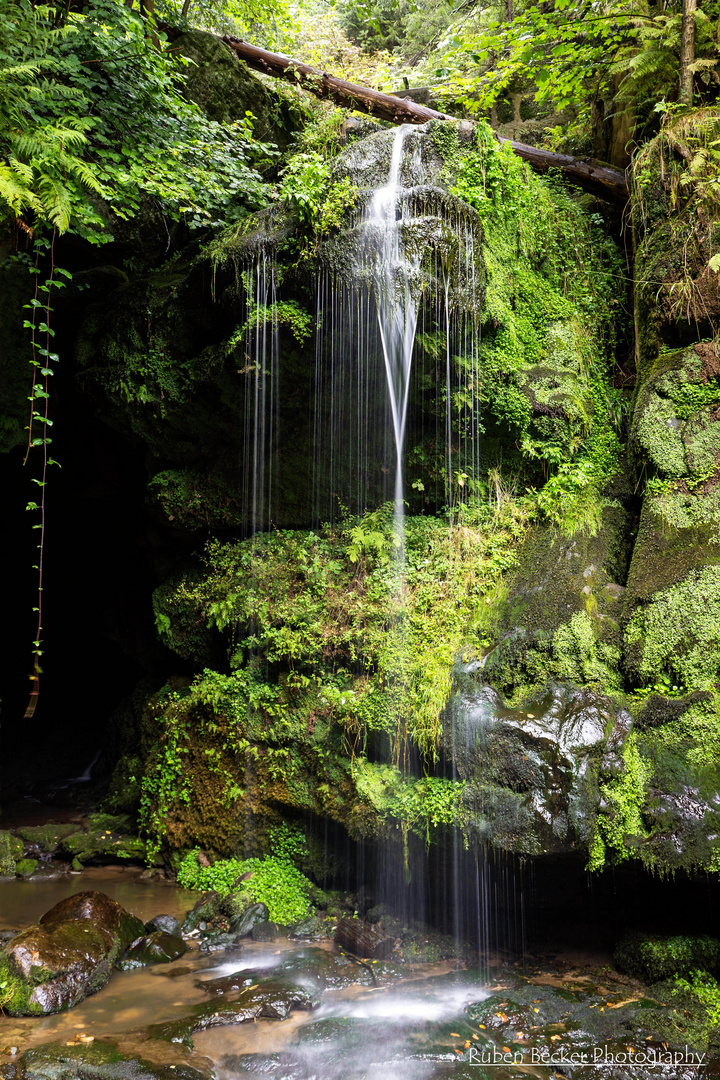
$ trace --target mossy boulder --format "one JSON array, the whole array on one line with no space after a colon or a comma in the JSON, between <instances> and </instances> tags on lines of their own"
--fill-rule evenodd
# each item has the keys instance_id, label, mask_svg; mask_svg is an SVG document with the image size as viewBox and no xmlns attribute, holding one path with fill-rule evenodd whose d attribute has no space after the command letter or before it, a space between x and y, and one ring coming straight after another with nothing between
<instances>
[{"instance_id":1,"label":"mossy boulder","mask_svg":"<svg viewBox=\"0 0 720 1080\"><path fill-rule=\"evenodd\" d=\"M63 836L59 841L58 849L61 854L72 860L76 859L82 864L95 860L102 861L118 859L129 860L143 860L146 854L146 843L136 835L128 818L124 816L101 814L95 814L89 816L87 828L82 828Z\"/></svg>"},{"instance_id":2,"label":"mossy boulder","mask_svg":"<svg viewBox=\"0 0 720 1080\"><path fill-rule=\"evenodd\" d=\"M22 858L24 850L24 845L20 839L8 831L0 831L0 877L9 876L14 875L17 862Z\"/></svg>"},{"instance_id":3,"label":"mossy boulder","mask_svg":"<svg viewBox=\"0 0 720 1080\"><path fill-rule=\"evenodd\" d=\"M23 858L16 863L15 870L16 876L23 878L29 877L35 872L38 867L38 860L31 858Z\"/></svg>"},{"instance_id":4,"label":"mossy boulder","mask_svg":"<svg viewBox=\"0 0 720 1080\"><path fill-rule=\"evenodd\" d=\"M507 589L494 603L491 617L498 642L484 660L484 676L498 689L517 701L552 679L563 679L579 684L611 689L620 686L621 603L628 545L628 516L621 506L609 504L603 509L601 526L595 535L583 529L570 536L553 527L539 526L530 531L520 547L516 569L509 575Z\"/></svg>"},{"instance_id":5,"label":"mossy boulder","mask_svg":"<svg viewBox=\"0 0 720 1080\"><path fill-rule=\"evenodd\" d=\"M653 364L648 363L637 394L630 439L637 473L646 479L645 498L627 583L625 643L625 668L633 683L643 685L654 679L691 690L707 688L715 683L720 663L720 641L715 630L720 594L720 472L720 359L716 340L659 355Z\"/></svg>"},{"instance_id":6,"label":"mossy boulder","mask_svg":"<svg viewBox=\"0 0 720 1080\"><path fill-rule=\"evenodd\" d=\"M653 936L642 933L633 933L626 936L617 946L613 955L615 966L622 972L630 975L646 983L656 983L675 976L685 976L698 969L716 973L720 970L720 940L709 936Z\"/></svg>"},{"instance_id":7,"label":"mossy boulder","mask_svg":"<svg viewBox=\"0 0 720 1080\"><path fill-rule=\"evenodd\" d=\"M78 822L68 823L49 823L45 825L31 826L23 826L14 830L13 834L32 848L47 854L55 854L64 838L78 832Z\"/></svg>"},{"instance_id":8,"label":"mossy boulder","mask_svg":"<svg viewBox=\"0 0 720 1080\"><path fill-rule=\"evenodd\" d=\"M16 1066L12 1066L12 1076L18 1080L205 1080L205 1074L183 1063L159 1064L121 1053L114 1042L106 1039L97 1039L90 1044L61 1042L45 1044L26 1051Z\"/></svg>"},{"instance_id":9,"label":"mossy boulder","mask_svg":"<svg viewBox=\"0 0 720 1080\"><path fill-rule=\"evenodd\" d=\"M250 113L254 137L260 141L274 143L282 149L287 147L302 123L301 105L291 103L288 97L264 85L217 35L197 30L190 30L178 37L173 43L173 51L191 61L186 69L185 92L188 98L196 103L211 120L226 123L244 123Z\"/></svg>"},{"instance_id":10,"label":"mossy boulder","mask_svg":"<svg viewBox=\"0 0 720 1080\"><path fill-rule=\"evenodd\" d=\"M639 859L649 870L662 873L720 869L720 708L720 700L715 692L697 692L680 698L653 694L645 706L637 710L637 718L625 741L603 760L600 776L600 795L595 837L592 842L590 865L594 869L626 859Z\"/></svg>"},{"instance_id":11,"label":"mossy boulder","mask_svg":"<svg viewBox=\"0 0 720 1080\"><path fill-rule=\"evenodd\" d=\"M143 923L101 892L82 892L60 902L41 918L40 923L12 939L0 956L0 1001L5 1012L12 1016L43 1015L67 1009L99 990L108 982L114 965L131 942L144 933Z\"/></svg>"}]
</instances>

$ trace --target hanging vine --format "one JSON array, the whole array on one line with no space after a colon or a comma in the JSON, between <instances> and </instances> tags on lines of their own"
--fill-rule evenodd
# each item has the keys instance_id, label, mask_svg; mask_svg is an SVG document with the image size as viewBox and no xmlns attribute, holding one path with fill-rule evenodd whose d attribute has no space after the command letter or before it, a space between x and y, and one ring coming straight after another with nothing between
<instances>
[{"instance_id":1,"label":"hanging vine","mask_svg":"<svg viewBox=\"0 0 720 1080\"><path fill-rule=\"evenodd\" d=\"M50 241L35 237L35 262L31 272L35 275L34 297L25 307L30 316L24 320L24 326L30 333L32 380L29 397L30 407L27 444L23 465L27 464L34 449L40 452L39 475L31 477L31 482L39 486L39 501L30 500L25 509L39 513L39 521L32 527L40 532L37 546L38 562L32 567L37 573L37 602L33 609L37 617L32 653L31 691L24 718L29 720L34 714L38 701L41 670L43 619L43 574L46 516L46 494L48 467L59 464L50 454L51 439L49 432L53 422L50 416L50 377L54 375L53 365L59 362L59 355L50 349L55 332L51 325L52 308L51 301L53 289L62 288L65 283L57 280L59 276L71 277L69 272L55 265L55 243L57 232L53 229ZM43 282L40 264L44 246L48 249L50 265L48 277Z\"/></svg>"}]
</instances>

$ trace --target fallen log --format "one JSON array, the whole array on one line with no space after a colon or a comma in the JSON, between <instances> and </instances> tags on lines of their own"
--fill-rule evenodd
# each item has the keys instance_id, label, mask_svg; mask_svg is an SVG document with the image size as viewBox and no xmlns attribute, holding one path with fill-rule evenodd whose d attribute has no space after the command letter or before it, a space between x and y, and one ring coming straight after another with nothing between
<instances>
[{"instance_id":1,"label":"fallen log","mask_svg":"<svg viewBox=\"0 0 720 1080\"><path fill-rule=\"evenodd\" d=\"M222 40L251 68L271 76L285 79L318 97L333 100L347 108L352 109L395 123L411 123L422 124L432 119L448 120L452 117L409 100L382 93L370 88L351 83L288 57L267 51L226 35Z\"/></svg>"},{"instance_id":2,"label":"fallen log","mask_svg":"<svg viewBox=\"0 0 720 1080\"><path fill-rule=\"evenodd\" d=\"M343 107L368 114L396 124L406 123L423 124L432 119L455 120L451 116L415 102L411 98L382 93L376 90L349 82L288 57L270 52L226 35L223 40L230 49L252 69L274 77L285 79L318 97L332 100ZM623 171L597 163L589 158L579 158L536 148L532 146L498 137L500 142L508 142L514 153L524 160L536 171L545 172L550 169L558 169L567 181L597 196L613 202L625 203L629 197L628 183Z\"/></svg>"}]
</instances>

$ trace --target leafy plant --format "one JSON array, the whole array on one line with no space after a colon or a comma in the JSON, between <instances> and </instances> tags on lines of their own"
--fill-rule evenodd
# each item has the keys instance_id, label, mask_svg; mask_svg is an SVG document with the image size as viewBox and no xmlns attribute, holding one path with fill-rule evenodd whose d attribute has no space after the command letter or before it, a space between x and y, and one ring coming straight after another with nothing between
<instances>
[{"instance_id":1,"label":"leafy plant","mask_svg":"<svg viewBox=\"0 0 720 1080\"><path fill-rule=\"evenodd\" d=\"M273 856L262 859L222 859L209 866L202 866L198 860L199 851L190 851L183 859L178 870L178 884L186 888L201 890L213 890L228 896L240 877L246 874L251 875L241 886L252 898L253 902L267 904L270 919L283 925L292 925L308 915L311 882L286 859Z\"/></svg>"}]
</instances>

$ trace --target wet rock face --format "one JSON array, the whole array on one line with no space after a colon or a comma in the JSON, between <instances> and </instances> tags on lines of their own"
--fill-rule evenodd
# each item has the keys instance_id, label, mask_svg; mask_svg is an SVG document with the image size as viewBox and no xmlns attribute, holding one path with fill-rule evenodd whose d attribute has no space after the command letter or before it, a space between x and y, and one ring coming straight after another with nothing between
<instances>
[{"instance_id":1,"label":"wet rock face","mask_svg":"<svg viewBox=\"0 0 720 1080\"><path fill-rule=\"evenodd\" d=\"M62 901L45 914L38 925L14 937L0 956L0 1001L5 1012L13 1016L49 1014L69 1008L103 987L109 979L113 967L130 943L145 932L142 922L101 892L83 892Z\"/></svg>"},{"instance_id":2,"label":"wet rock face","mask_svg":"<svg viewBox=\"0 0 720 1080\"><path fill-rule=\"evenodd\" d=\"M520 709L508 709L492 687L477 685L467 667L461 674L462 683L451 702L443 726L443 748L466 783L465 802L471 816L471 831L500 847L529 854L547 854L586 849L597 805L598 776L603 760L626 730L631 718L603 695L567 686L555 686Z\"/></svg>"},{"instance_id":3,"label":"wet rock face","mask_svg":"<svg viewBox=\"0 0 720 1080\"><path fill-rule=\"evenodd\" d=\"M155 964L172 962L182 956L187 950L187 946L180 936L157 930L133 941L119 965L123 970Z\"/></svg>"}]
</instances>

